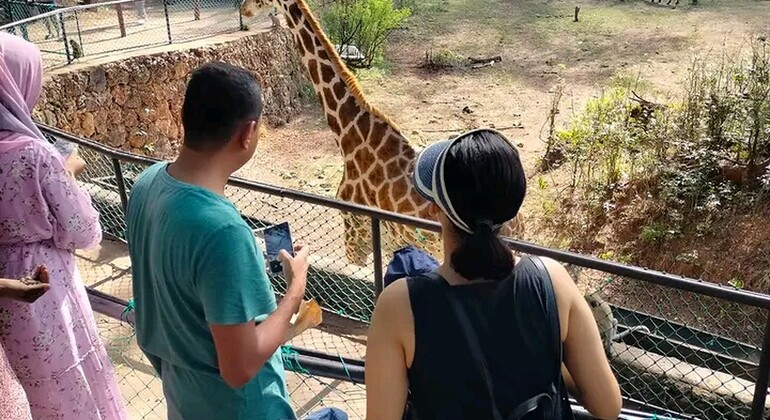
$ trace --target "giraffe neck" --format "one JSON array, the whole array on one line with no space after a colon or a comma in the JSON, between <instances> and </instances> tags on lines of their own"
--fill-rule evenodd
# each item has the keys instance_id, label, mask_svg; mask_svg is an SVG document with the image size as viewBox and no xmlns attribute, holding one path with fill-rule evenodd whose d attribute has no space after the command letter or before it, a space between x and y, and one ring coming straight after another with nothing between
<instances>
[{"instance_id":1,"label":"giraffe neck","mask_svg":"<svg viewBox=\"0 0 770 420\"><path fill-rule=\"evenodd\" d=\"M353 74L348 70L333 45L325 34L312 11L304 0L278 0L279 6L283 11L287 23L301 56L302 63L306 68L319 101L325 111L327 123L334 133L345 160L356 150L343 142L345 136L358 121L361 126L367 120L371 126L385 124L388 133L398 138L398 153L404 152L408 155L414 155L414 150L391 120L367 101ZM381 132L360 135L362 143L377 142L384 139L375 139ZM390 147L396 152L395 144Z\"/></svg>"}]
</instances>

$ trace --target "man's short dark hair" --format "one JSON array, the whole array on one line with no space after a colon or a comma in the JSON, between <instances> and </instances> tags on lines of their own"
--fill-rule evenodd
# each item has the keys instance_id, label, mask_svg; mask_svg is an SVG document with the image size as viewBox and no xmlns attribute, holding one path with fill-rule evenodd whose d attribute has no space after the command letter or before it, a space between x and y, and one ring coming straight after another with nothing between
<instances>
[{"instance_id":1,"label":"man's short dark hair","mask_svg":"<svg viewBox=\"0 0 770 420\"><path fill-rule=\"evenodd\" d=\"M243 123L251 120L258 121L262 111L262 97L260 84L250 72L242 68L221 62L211 62L200 67L193 72L186 90L182 111L182 121L184 129L184 146L197 151L217 151L223 148Z\"/></svg>"}]
</instances>

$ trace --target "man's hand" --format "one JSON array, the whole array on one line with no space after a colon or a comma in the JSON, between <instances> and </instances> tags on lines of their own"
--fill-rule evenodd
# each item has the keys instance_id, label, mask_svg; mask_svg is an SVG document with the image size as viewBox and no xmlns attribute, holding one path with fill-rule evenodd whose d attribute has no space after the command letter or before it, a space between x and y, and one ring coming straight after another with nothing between
<instances>
[{"instance_id":1,"label":"man's hand","mask_svg":"<svg viewBox=\"0 0 770 420\"><path fill-rule=\"evenodd\" d=\"M65 162L65 168L69 171L76 177L80 175L84 171L85 167L85 162L79 155L77 150L74 150L67 158Z\"/></svg>"},{"instance_id":2,"label":"man's hand","mask_svg":"<svg viewBox=\"0 0 770 420\"><path fill-rule=\"evenodd\" d=\"M309 265L307 260L309 252L308 247L303 245L299 245L294 247L294 257L284 250L280 251L278 256L282 263L284 276L287 282L287 291L286 296L303 298L305 291Z\"/></svg>"},{"instance_id":3,"label":"man's hand","mask_svg":"<svg viewBox=\"0 0 770 420\"><path fill-rule=\"evenodd\" d=\"M49 276L46 266L39 266L34 275L30 278L25 278L18 280L0 278L0 296L9 298L28 303L33 303L39 298L50 288L49 281Z\"/></svg>"}]
</instances>

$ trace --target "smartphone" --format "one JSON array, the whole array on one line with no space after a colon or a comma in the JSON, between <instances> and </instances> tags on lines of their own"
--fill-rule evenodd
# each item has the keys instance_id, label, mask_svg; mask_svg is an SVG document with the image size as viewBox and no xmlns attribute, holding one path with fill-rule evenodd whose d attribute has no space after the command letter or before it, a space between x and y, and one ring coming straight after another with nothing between
<instances>
[{"instance_id":1,"label":"smartphone","mask_svg":"<svg viewBox=\"0 0 770 420\"><path fill-rule=\"evenodd\" d=\"M263 233L268 264L271 272L274 274L282 272L283 268L278 255L281 250L286 250L289 254L293 256L293 245L288 222L283 222L263 229Z\"/></svg>"}]
</instances>

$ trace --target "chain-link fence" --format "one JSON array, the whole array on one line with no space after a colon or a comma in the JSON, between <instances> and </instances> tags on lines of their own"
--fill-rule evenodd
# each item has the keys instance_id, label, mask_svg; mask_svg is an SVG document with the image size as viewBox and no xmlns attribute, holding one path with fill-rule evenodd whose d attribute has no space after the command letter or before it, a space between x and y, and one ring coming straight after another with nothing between
<instances>
[{"instance_id":1,"label":"chain-link fence","mask_svg":"<svg viewBox=\"0 0 770 420\"><path fill-rule=\"evenodd\" d=\"M770 352L761 351L768 346L768 296L646 270L513 241L511 247L521 252L548 256L567 263L590 304L605 339L607 352L626 399L646 408L658 407L699 418L727 419L766 418L770 413L766 400ZM375 294L381 284L384 265L394 248L412 241L435 252L435 224L353 205L326 198L243 180L233 180L225 191L257 234L260 228L288 220L294 237L312 247L311 272L308 279L307 296L316 299L326 311L323 325L296 338L290 345L319 351L340 362L333 368L349 374L353 363L342 360L361 360L365 355L366 326L373 309ZM81 144L81 154L88 166L79 180L88 189L99 212L105 233L116 241L106 241L98 255L81 254L81 265L89 287L127 301L131 298L130 267L124 241L125 223L123 210L135 178L153 160L120 152L91 142L67 137ZM138 350L130 326L114 319L102 318L103 336L120 376L127 402L138 418L164 417L161 386ZM353 418L364 417L365 397L363 387L344 378L330 379L292 363L292 347L286 347L286 366L291 372L288 381L297 410L304 414L324 404L346 409ZM286 284L281 276L270 278L277 294L282 293ZM57 130L41 127L48 134L65 136ZM373 252L355 253L362 248Z\"/></svg>"},{"instance_id":2,"label":"chain-link fence","mask_svg":"<svg viewBox=\"0 0 770 420\"><path fill-rule=\"evenodd\" d=\"M160 45L187 41L245 29L237 0L119 0L62 8L57 5L56 0L49 2L37 2L22 0L0 0L0 30L20 36L37 45L41 50L45 68L53 68L75 62L81 59L103 56L120 51L140 49Z\"/></svg>"}]
</instances>

